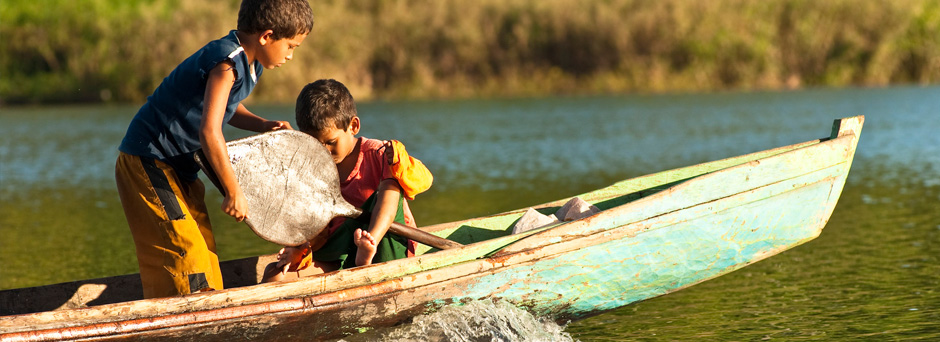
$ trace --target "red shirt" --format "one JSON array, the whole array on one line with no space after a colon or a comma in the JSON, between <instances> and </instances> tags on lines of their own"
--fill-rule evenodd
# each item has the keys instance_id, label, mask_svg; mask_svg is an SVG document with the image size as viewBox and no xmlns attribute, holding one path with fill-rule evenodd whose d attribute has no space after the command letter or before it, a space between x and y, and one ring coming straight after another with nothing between
<instances>
[{"instance_id":1,"label":"red shirt","mask_svg":"<svg viewBox=\"0 0 940 342\"><path fill-rule=\"evenodd\" d=\"M346 201L356 207L361 208L363 204L377 189L383 179L396 178L385 156L385 141L360 137L358 142L360 146L359 153L355 166L346 179L340 180L341 193ZM406 199L403 205L405 224L416 228L413 215ZM328 229L331 235L346 218L339 217L329 223Z\"/></svg>"}]
</instances>

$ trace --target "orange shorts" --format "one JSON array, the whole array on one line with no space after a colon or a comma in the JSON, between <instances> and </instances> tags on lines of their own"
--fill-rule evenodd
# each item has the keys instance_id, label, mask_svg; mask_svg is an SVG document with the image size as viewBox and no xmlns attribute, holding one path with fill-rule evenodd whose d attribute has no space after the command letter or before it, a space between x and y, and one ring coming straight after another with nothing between
<instances>
[{"instance_id":1,"label":"orange shorts","mask_svg":"<svg viewBox=\"0 0 940 342\"><path fill-rule=\"evenodd\" d=\"M181 182L173 168L162 162L148 158L143 158L121 152L118 157L115 170L118 191L135 244L139 266L144 298L164 297L223 288L223 283L215 243L204 200L205 188L201 181Z\"/></svg>"}]
</instances>

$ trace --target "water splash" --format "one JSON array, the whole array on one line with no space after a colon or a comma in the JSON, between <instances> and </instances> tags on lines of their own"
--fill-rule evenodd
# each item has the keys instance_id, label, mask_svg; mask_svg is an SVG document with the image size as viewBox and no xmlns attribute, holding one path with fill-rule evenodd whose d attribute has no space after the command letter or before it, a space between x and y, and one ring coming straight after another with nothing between
<instances>
[{"instance_id":1,"label":"water splash","mask_svg":"<svg viewBox=\"0 0 940 342\"><path fill-rule=\"evenodd\" d=\"M342 340L348 342L381 340L404 341L451 341L455 342L506 341L576 341L559 325L550 319L537 317L524 310L506 302L497 302L482 300L459 305L447 306L434 313L415 317L411 323L387 329L379 329L348 337Z\"/></svg>"}]
</instances>

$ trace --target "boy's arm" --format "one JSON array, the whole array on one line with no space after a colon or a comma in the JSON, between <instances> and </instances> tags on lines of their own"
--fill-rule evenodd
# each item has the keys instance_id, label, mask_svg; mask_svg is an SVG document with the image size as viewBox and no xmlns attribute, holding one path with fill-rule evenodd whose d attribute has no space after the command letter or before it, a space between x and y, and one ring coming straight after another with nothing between
<instances>
[{"instance_id":1,"label":"boy's arm","mask_svg":"<svg viewBox=\"0 0 940 342\"><path fill-rule=\"evenodd\" d=\"M357 229L354 235L354 242L357 247L356 265L361 266L370 264L376 253L378 243L384 236L388 230L398 210L398 205L401 194L401 188L395 179L386 179L381 181L375 193L376 201L371 218L368 231Z\"/></svg>"},{"instance_id":2,"label":"boy's arm","mask_svg":"<svg viewBox=\"0 0 940 342\"><path fill-rule=\"evenodd\" d=\"M229 124L237 128L250 131L259 132L264 132L285 129L292 129L288 121L283 121L267 120L252 113L242 104L239 104Z\"/></svg>"},{"instance_id":3,"label":"boy's arm","mask_svg":"<svg viewBox=\"0 0 940 342\"><path fill-rule=\"evenodd\" d=\"M204 106L200 130L200 140L203 151L212 167L216 172L218 178L225 192L225 198L222 204L222 210L240 222L247 217L247 202L236 181L228 155L224 137L222 133L222 124L229 95L235 76L232 62L221 62L209 72L204 99Z\"/></svg>"},{"instance_id":4,"label":"boy's arm","mask_svg":"<svg viewBox=\"0 0 940 342\"><path fill-rule=\"evenodd\" d=\"M402 190L396 179L383 179L380 183L376 191L376 201L373 214L370 219L369 230L370 234L378 241L382 239L393 221L398 210L398 206Z\"/></svg>"}]
</instances>

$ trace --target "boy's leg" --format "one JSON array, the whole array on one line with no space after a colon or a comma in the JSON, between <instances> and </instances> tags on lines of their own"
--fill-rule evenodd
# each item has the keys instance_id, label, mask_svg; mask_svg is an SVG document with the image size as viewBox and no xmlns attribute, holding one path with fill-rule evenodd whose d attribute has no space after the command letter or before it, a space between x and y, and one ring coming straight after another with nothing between
<instances>
[{"instance_id":1,"label":"boy's leg","mask_svg":"<svg viewBox=\"0 0 940 342\"><path fill-rule=\"evenodd\" d=\"M408 240L392 233L388 232L378 243L376 252L371 263L376 263L405 258L407 257L407 248ZM397 211L393 221L399 223L404 224L405 220L404 215L404 196L399 196ZM374 195L364 203L364 207L367 207L369 211L374 211L376 199Z\"/></svg>"},{"instance_id":2,"label":"boy's leg","mask_svg":"<svg viewBox=\"0 0 940 342\"><path fill-rule=\"evenodd\" d=\"M116 167L116 177L118 189L131 232L135 242L143 290L145 298L151 298L186 294L202 290L223 288L215 246L203 200L204 188L196 184L188 184L182 187L172 168L161 162L120 153Z\"/></svg>"},{"instance_id":3,"label":"boy's leg","mask_svg":"<svg viewBox=\"0 0 940 342\"><path fill-rule=\"evenodd\" d=\"M408 247L407 249L408 240L392 233L388 233L378 242L377 250L372 262L375 263L399 259L406 258Z\"/></svg>"},{"instance_id":4,"label":"boy's leg","mask_svg":"<svg viewBox=\"0 0 940 342\"><path fill-rule=\"evenodd\" d=\"M205 201L205 185L201 180L197 179L192 182L182 182L180 183L185 202L187 204L189 213L195 221L207 249L206 257L209 257L209 264L211 268L207 271L206 276L209 288L219 290L224 289L224 284L221 272L214 236Z\"/></svg>"},{"instance_id":5,"label":"boy's leg","mask_svg":"<svg viewBox=\"0 0 940 342\"><path fill-rule=\"evenodd\" d=\"M368 229L368 221L364 222L355 219L347 218L328 239L324 246L313 252L313 259L324 261L339 262L341 269L356 267L355 260L357 249L353 241L354 232L357 228ZM408 240L392 233L386 233L384 237L379 241L373 263L388 261L407 257L407 250ZM400 197L398 208L394 221L404 224L404 199ZM363 204L363 209L370 212L374 210L376 196L372 194Z\"/></svg>"}]
</instances>

